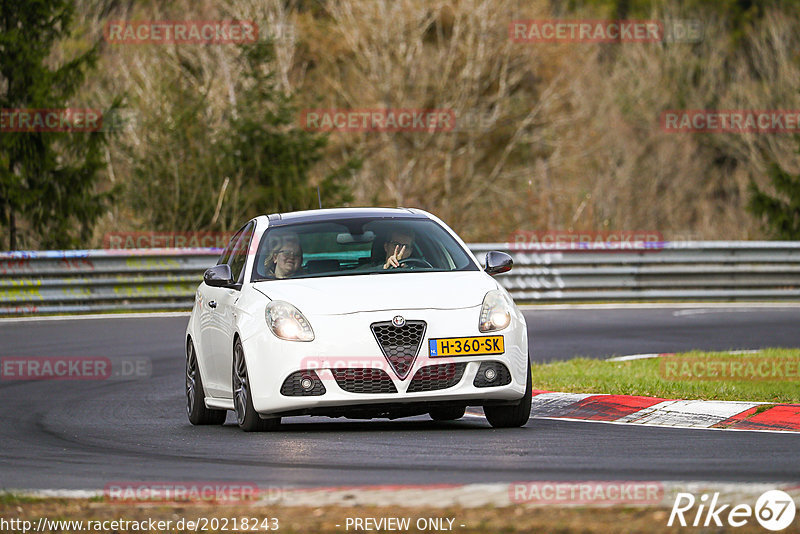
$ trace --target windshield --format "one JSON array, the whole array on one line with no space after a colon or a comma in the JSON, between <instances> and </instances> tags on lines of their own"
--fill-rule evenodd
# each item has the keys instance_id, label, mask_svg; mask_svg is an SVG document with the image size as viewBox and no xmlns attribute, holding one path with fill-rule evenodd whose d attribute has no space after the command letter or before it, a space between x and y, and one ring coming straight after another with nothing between
<instances>
[{"instance_id":1,"label":"windshield","mask_svg":"<svg viewBox=\"0 0 800 534\"><path fill-rule=\"evenodd\" d=\"M435 272L480 270L450 234L433 221L422 219L361 218L280 226L268 229L262 237L256 255L252 281L331 276L420 272Z\"/></svg>"}]
</instances>

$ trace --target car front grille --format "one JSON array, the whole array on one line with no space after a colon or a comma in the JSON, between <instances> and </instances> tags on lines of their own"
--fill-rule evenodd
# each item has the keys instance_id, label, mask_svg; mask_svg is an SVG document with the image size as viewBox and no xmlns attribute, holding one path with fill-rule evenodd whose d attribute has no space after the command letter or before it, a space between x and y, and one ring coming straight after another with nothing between
<instances>
[{"instance_id":1,"label":"car front grille","mask_svg":"<svg viewBox=\"0 0 800 534\"><path fill-rule=\"evenodd\" d=\"M473 385L478 388L501 386L509 384L511 381L511 375L509 370L503 363L495 361L485 361L482 362L474 379ZM494 379L490 381L486 377L486 371L494 371Z\"/></svg>"},{"instance_id":2,"label":"car front grille","mask_svg":"<svg viewBox=\"0 0 800 534\"><path fill-rule=\"evenodd\" d=\"M378 322L371 325L372 332L385 357L394 371L400 379L405 379L409 372L419 351L426 329L426 323L422 321L406 321L404 326L398 327L389 322Z\"/></svg>"},{"instance_id":3,"label":"car front grille","mask_svg":"<svg viewBox=\"0 0 800 534\"><path fill-rule=\"evenodd\" d=\"M301 370L293 373L286 378L280 390L281 395L288 396L318 396L326 394L326 390L322 382L316 373L312 370ZM300 383L306 378L312 380L312 387L309 389L304 389Z\"/></svg>"},{"instance_id":4,"label":"car front grille","mask_svg":"<svg viewBox=\"0 0 800 534\"><path fill-rule=\"evenodd\" d=\"M337 383L342 390L352 393L372 394L389 393L397 393L397 390L389 375L384 371L380 369L368 368L346 368L344 369L330 369Z\"/></svg>"},{"instance_id":5,"label":"car front grille","mask_svg":"<svg viewBox=\"0 0 800 534\"><path fill-rule=\"evenodd\" d=\"M455 386L461 379L466 368L466 363L448 363L423 367L416 372L409 385L408 392L421 392L439 390L449 388Z\"/></svg>"}]
</instances>

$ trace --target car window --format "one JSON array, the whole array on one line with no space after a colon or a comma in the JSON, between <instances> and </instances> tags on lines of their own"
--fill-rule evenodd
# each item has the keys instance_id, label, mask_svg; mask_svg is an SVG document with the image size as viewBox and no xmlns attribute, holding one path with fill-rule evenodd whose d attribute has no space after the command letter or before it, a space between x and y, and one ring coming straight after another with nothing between
<instances>
[{"instance_id":1,"label":"car window","mask_svg":"<svg viewBox=\"0 0 800 534\"><path fill-rule=\"evenodd\" d=\"M314 223L290 224L270 228L263 235L256 254L253 276L254 281L288 278L306 278L328 276L471 270L479 270L467 253L447 231L435 222L425 219L358 218ZM403 246L408 250L400 268L384 269L388 251L399 251Z\"/></svg>"},{"instance_id":2,"label":"car window","mask_svg":"<svg viewBox=\"0 0 800 534\"><path fill-rule=\"evenodd\" d=\"M231 252L236 242L247 225L245 225L231 238L218 260L217 265L227 264L230 258Z\"/></svg>"},{"instance_id":3,"label":"car window","mask_svg":"<svg viewBox=\"0 0 800 534\"><path fill-rule=\"evenodd\" d=\"M255 225L251 222L241 231L232 248L230 256L227 262L230 267L233 280L240 284L243 280L243 273L247 258L250 243L253 233Z\"/></svg>"}]
</instances>

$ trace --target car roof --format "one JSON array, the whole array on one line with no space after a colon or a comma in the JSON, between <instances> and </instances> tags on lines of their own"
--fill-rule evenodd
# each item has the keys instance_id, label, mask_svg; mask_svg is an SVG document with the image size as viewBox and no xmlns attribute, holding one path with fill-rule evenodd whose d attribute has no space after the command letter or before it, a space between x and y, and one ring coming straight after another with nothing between
<instances>
[{"instance_id":1,"label":"car roof","mask_svg":"<svg viewBox=\"0 0 800 534\"><path fill-rule=\"evenodd\" d=\"M334 208L271 214L268 217L270 227L310 222L320 222L334 220L364 218L387 218L410 219L429 219L424 213L406 208Z\"/></svg>"}]
</instances>

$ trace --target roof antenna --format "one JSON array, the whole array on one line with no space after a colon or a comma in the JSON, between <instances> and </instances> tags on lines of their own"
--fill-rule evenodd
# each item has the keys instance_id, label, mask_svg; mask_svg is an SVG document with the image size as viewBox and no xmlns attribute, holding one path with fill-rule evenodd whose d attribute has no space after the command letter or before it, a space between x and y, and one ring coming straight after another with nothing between
<instances>
[{"instance_id":1,"label":"roof antenna","mask_svg":"<svg viewBox=\"0 0 800 534\"><path fill-rule=\"evenodd\" d=\"M322 209L322 205L321 198L320 189L318 185L317 187L318 199L319 205L319 209Z\"/></svg>"}]
</instances>

